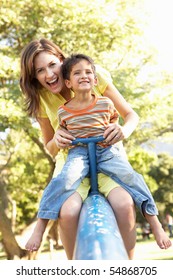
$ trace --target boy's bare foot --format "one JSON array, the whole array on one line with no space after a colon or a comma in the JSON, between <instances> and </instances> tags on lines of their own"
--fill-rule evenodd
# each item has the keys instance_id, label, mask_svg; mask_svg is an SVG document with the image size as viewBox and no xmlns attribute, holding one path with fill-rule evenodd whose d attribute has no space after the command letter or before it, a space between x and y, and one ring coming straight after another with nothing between
<instances>
[{"instance_id":1,"label":"boy's bare foot","mask_svg":"<svg viewBox=\"0 0 173 280\"><path fill-rule=\"evenodd\" d=\"M42 240L42 233L36 232L34 232L28 241L25 246L26 250L33 252L31 251L37 251L39 248L41 244Z\"/></svg>"},{"instance_id":2,"label":"boy's bare foot","mask_svg":"<svg viewBox=\"0 0 173 280\"><path fill-rule=\"evenodd\" d=\"M162 227L160 227L154 230L152 230L152 232L155 238L158 245L161 249L167 249L172 245L171 241L165 232Z\"/></svg>"}]
</instances>

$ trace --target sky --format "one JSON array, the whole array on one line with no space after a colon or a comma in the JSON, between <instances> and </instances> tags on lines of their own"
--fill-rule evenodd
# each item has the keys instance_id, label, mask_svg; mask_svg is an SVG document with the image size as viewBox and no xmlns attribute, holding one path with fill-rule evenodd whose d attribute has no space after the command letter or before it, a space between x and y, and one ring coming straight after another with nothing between
<instances>
[{"instance_id":1,"label":"sky","mask_svg":"<svg viewBox=\"0 0 173 280\"><path fill-rule=\"evenodd\" d=\"M145 8L149 15L148 27L145 31L148 38L153 45L153 46L157 48L158 52L158 60L159 64L164 68L162 69L167 69L173 71L173 41L172 37L173 19L173 1L171 0L144 0L144 2Z\"/></svg>"}]
</instances>

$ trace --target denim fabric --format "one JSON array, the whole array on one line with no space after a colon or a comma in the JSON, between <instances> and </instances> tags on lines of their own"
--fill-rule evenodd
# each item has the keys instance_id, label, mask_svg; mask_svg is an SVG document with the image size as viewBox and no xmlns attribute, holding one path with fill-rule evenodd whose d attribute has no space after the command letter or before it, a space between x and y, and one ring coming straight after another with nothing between
<instances>
[{"instance_id":1,"label":"denim fabric","mask_svg":"<svg viewBox=\"0 0 173 280\"><path fill-rule=\"evenodd\" d=\"M87 147L76 146L78 147L70 149L65 163L60 174L56 177L52 179L44 191L40 204L38 213L37 217L41 218L46 219L56 220L58 217L60 209L66 199L70 197L74 193L81 182L89 173L89 163L88 158Z\"/></svg>"},{"instance_id":2,"label":"denim fabric","mask_svg":"<svg viewBox=\"0 0 173 280\"><path fill-rule=\"evenodd\" d=\"M43 194L40 204L38 215L39 218L47 219L51 219L53 220L58 218L59 212L61 207L67 198L74 193L81 182L85 177L89 175L89 163L88 152L87 147L83 146L78 146L69 150L68 156L65 164L60 174L56 178L52 179L46 188ZM118 147L115 145L104 148L97 145L96 151L97 163L97 171L105 174L111 177L115 181L123 187L132 197L137 207L138 207L142 214L145 212L151 215L157 215L158 211L154 201L150 192L142 176L134 170L130 164L121 154Z\"/></svg>"},{"instance_id":3,"label":"denim fabric","mask_svg":"<svg viewBox=\"0 0 173 280\"><path fill-rule=\"evenodd\" d=\"M130 164L120 153L118 148L114 145L105 149L98 147L97 150L97 171L103 173L109 176L124 188L132 197L137 207L138 207L142 214L146 213L152 215L158 215L158 211L156 205L149 189L144 180L143 176L135 171Z\"/></svg>"}]
</instances>

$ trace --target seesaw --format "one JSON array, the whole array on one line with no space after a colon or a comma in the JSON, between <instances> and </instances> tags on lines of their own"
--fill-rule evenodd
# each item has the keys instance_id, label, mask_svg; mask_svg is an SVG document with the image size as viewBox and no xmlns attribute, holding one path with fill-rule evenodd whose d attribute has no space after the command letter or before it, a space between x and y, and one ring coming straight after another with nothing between
<instances>
[{"instance_id":1,"label":"seesaw","mask_svg":"<svg viewBox=\"0 0 173 280\"><path fill-rule=\"evenodd\" d=\"M90 167L90 181L91 187L89 195L83 204L80 215L74 252L73 257L74 260L128 260L128 256L121 236L119 230L115 216L111 207L109 203L105 197L98 192L97 172L96 149L96 143L104 140L105 139L101 137L90 138L79 138L73 141L72 144L75 145L80 143L87 144L88 148L89 161Z\"/></svg>"}]
</instances>

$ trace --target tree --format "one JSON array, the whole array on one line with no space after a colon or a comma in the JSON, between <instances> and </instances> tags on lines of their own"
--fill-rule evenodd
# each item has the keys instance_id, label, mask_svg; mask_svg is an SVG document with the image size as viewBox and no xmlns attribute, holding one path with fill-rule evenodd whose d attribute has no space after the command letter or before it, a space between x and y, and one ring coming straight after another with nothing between
<instances>
[{"instance_id":1,"label":"tree","mask_svg":"<svg viewBox=\"0 0 173 280\"><path fill-rule=\"evenodd\" d=\"M7 214L3 221L7 224L0 225L1 237L4 241L4 228L8 229L8 235L15 245L13 252L6 252L11 259L15 254L21 257L23 253L18 247L15 240L15 235L21 233L33 220L37 211L39 199L44 188L51 177L55 162L45 150L39 130L34 119L28 119L23 109L23 101L21 92L19 88L19 58L22 48L30 41L36 38L45 37L55 42L68 54L75 52L89 53L97 63L109 70L116 86L140 116L140 123L137 129L130 138L124 141L129 158L136 168L141 170L151 187L153 192L157 189L160 183L149 172L153 156L136 147L150 139L155 139L159 137L172 137L172 113L171 106L173 99L171 84L171 75L160 71L149 73L147 81L141 81L140 77L145 68L154 67L154 51L147 44L143 36L143 27L145 19L140 16L144 13L142 5L143 1L134 0L130 1L120 0L75 1L35 0L1 0L0 33L1 38L0 51L1 66L0 71L0 129L1 143L0 163L3 174L3 181L1 185L0 202L4 201L4 193L16 207L17 214L15 218L9 199L6 206L1 202L1 213ZM160 97L160 92L165 95Z\"/></svg>"},{"instance_id":2,"label":"tree","mask_svg":"<svg viewBox=\"0 0 173 280\"><path fill-rule=\"evenodd\" d=\"M158 160L156 164L152 164L150 172L150 174L155 180L159 186L159 187L154 193L154 199L162 205L162 215L166 214L167 211L172 214L173 214L173 193L172 189L173 181L173 164L172 157L167 154L159 154L158 156Z\"/></svg>"}]
</instances>

